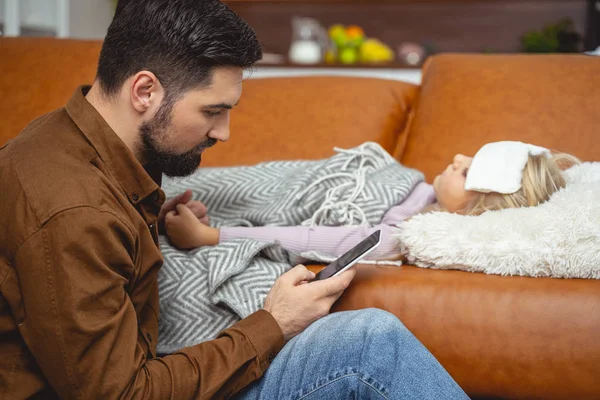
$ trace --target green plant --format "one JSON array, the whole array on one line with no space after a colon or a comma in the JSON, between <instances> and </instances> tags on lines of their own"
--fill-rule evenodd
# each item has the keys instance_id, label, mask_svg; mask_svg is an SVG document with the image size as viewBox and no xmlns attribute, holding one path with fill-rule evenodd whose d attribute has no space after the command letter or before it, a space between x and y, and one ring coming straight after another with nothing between
<instances>
[{"instance_id":1,"label":"green plant","mask_svg":"<svg viewBox=\"0 0 600 400\"><path fill-rule=\"evenodd\" d=\"M523 52L534 53L572 52L576 50L577 44L581 37L574 31L573 21L569 18L564 18L554 24L545 25L542 30L534 30L527 32L521 36L521 44Z\"/></svg>"}]
</instances>

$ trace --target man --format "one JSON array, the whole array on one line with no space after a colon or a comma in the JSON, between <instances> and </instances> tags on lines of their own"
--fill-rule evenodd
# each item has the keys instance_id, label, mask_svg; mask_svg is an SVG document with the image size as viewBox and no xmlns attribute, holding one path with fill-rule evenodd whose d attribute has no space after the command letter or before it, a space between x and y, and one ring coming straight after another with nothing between
<instances>
[{"instance_id":1,"label":"man","mask_svg":"<svg viewBox=\"0 0 600 400\"><path fill-rule=\"evenodd\" d=\"M229 113L241 96L243 70L262 57L258 43L250 27L218 0L127 0L119 5L102 50L94 86L78 88L66 107L37 119L0 150L0 183L6 188L0 200L0 398L129 399L202 399L235 397L243 399L324 398L462 398L466 396L426 349L391 314L375 310L341 313L322 318L354 277L354 271L320 282L309 282L315 275L299 265L281 277L268 294L263 309L225 330L215 339L161 358L156 357L158 314L157 273L163 262L156 242L159 229L168 213L186 206L205 221L206 208L199 202L190 202L189 192L165 204L160 185L161 172L171 176L184 176L196 170L203 150L229 137Z\"/></svg>"}]
</instances>

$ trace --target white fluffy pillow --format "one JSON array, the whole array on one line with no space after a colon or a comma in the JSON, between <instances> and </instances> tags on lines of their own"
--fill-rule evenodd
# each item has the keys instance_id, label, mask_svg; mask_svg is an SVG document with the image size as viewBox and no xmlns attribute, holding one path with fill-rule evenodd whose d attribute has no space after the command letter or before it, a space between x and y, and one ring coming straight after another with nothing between
<instances>
[{"instance_id":1,"label":"white fluffy pillow","mask_svg":"<svg viewBox=\"0 0 600 400\"><path fill-rule=\"evenodd\" d=\"M517 275L537 277L586 278L600 279L600 162L580 164L566 171L568 186L557 192L544 204L533 207L487 212L479 216L463 216L449 213L439 212L418 215L398 225L400 229L397 238L410 263L423 267L443 269L456 269L502 275Z\"/></svg>"}]
</instances>

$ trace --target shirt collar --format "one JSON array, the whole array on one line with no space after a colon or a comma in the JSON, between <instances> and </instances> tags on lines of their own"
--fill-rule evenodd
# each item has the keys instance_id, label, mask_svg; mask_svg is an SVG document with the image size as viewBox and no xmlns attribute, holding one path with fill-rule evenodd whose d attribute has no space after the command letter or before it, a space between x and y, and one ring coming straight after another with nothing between
<instances>
[{"instance_id":1,"label":"shirt collar","mask_svg":"<svg viewBox=\"0 0 600 400\"><path fill-rule=\"evenodd\" d=\"M65 107L68 114L84 135L106 165L110 172L116 179L128 197L131 203L136 204L142 201L148 196L157 191L158 196L154 196L156 201L162 203L164 199L164 194L160 188L161 171L147 171L137 159L132 152L112 129L96 109L86 100L85 95L89 90L91 86L79 86Z\"/></svg>"}]
</instances>

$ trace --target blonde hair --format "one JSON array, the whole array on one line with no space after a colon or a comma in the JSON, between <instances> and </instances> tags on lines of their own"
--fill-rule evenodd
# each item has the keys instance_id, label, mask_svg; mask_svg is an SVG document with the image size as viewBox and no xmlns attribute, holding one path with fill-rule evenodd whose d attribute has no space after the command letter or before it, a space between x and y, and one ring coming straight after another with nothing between
<instances>
[{"instance_id":1,"label":"blonde hair","mask_svg":"<svg viewBox=\"0 0 600 400\"><path fill-rule=\"evenodd\" d=\"M523 171L522 187L516 192L509 194L503 194L495 192L487 193L473 192L473 197L466 207L457 213L464 215L479 215L487 211L534 206L541 204L548 200L552 194L566 186L564 171L572 166L581 162L578 158L566 153L552 153L551 158L544 155L530 156ZM419 214L435 211L447 211L438 204L434 203L424 208ZM389 258L388 261L405 260L407 249L397 255Z\"/></svg>"},{"instance_id":2,"label":"blonde hair","mask_svg":"<svg viewBox=\"0 0 600 400\"><path fill-rule=\"evenodd\" d=\"M493 193L480 193L476 192L473 198L461 213L465 215L478 215L486 211L535 206L543 203L549 199L551 195L566 185L564 170L581 162L575 157L565 153L553 153L551 157L544 155L530 156L523 171L522 187L516 192L509 194Z\"/></svg>"}]
</instances>

